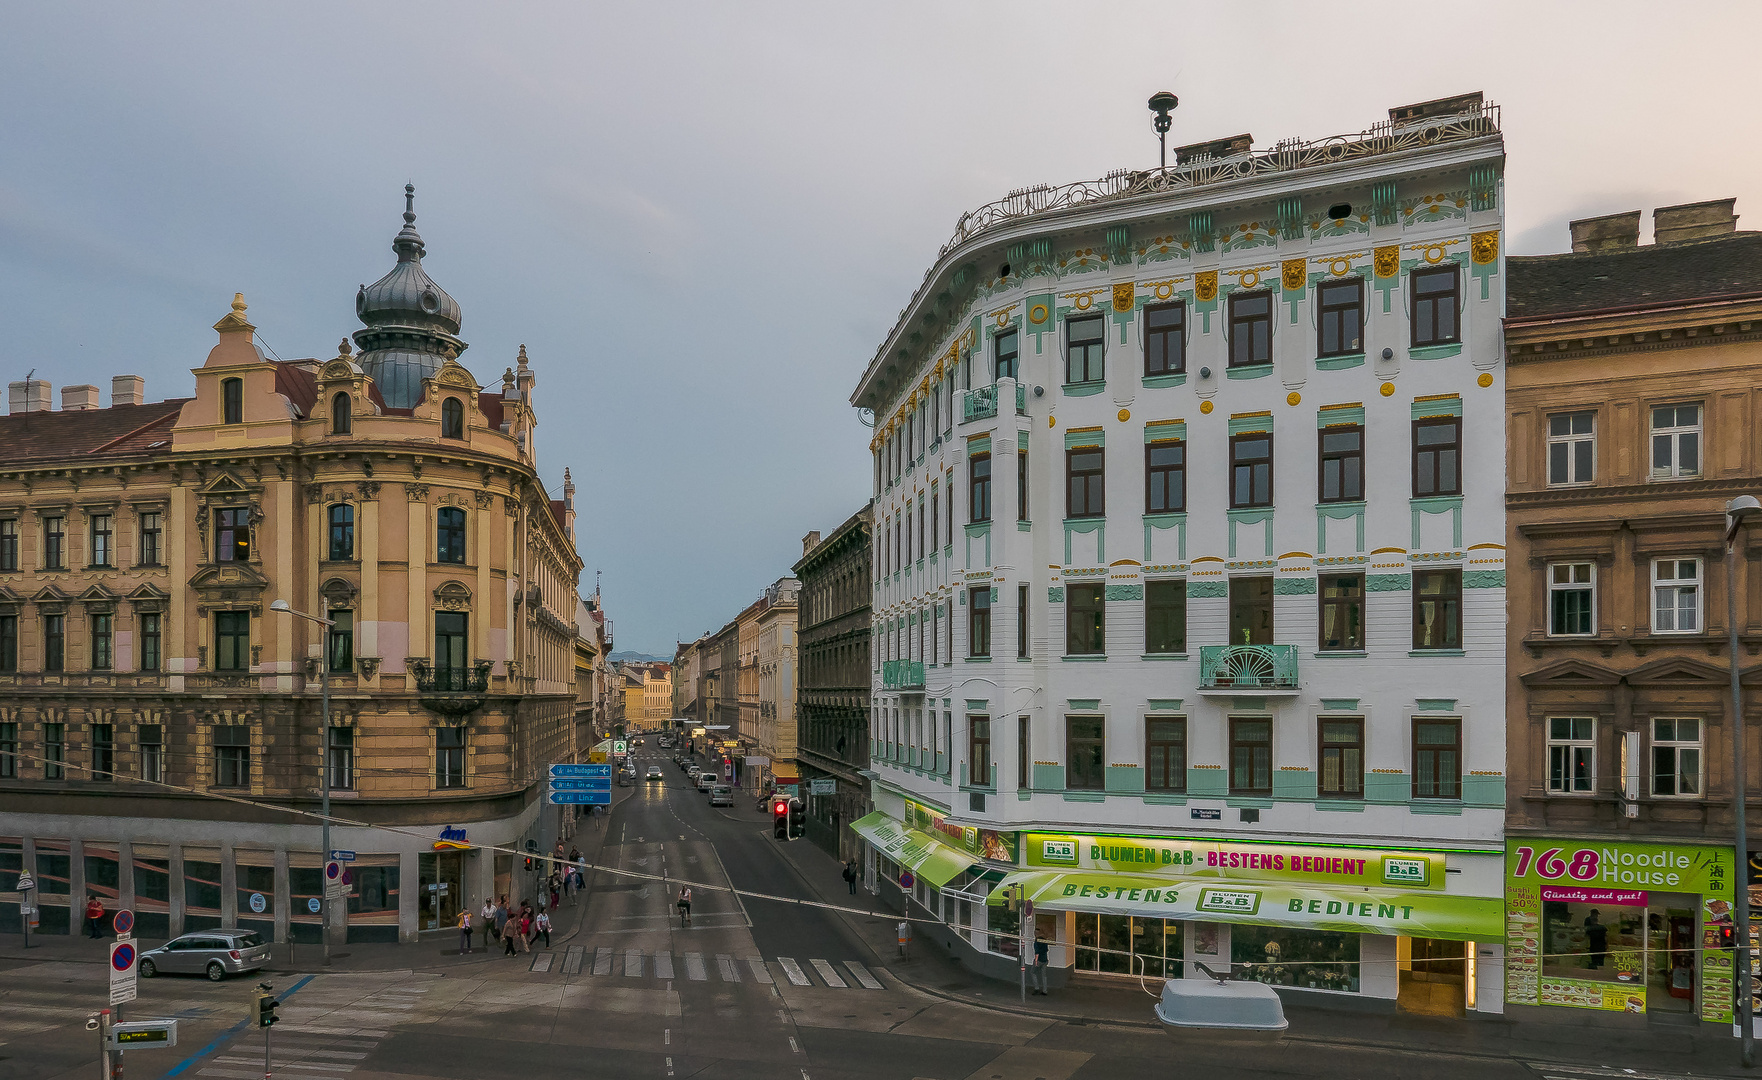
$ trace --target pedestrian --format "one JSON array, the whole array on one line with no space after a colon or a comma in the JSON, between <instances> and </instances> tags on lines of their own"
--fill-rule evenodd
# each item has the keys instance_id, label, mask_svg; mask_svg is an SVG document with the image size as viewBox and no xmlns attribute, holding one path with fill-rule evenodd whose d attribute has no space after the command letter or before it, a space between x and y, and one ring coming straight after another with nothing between
<instances>
[{"instance_id":1,"label":"pedestrian","mask_svg":"<svg viewBox=\"0 0 1762 1080\"><path fill-rule=\"evenodd\" d=\"M567 861L572 864L580 863L582 859L582 854L578 847L572 847L567 856Z\"/></svg>"},{"instance_id":2,"label":"pedestrian","mask_svg":"<svg viewBox=\"0 0 1762 1080\"><path fill-rule=\"evenodd\" d=\"M691 908L692 900L690 887L682 887L677 901L677 905L681 916L682 926L691 923Z\"/></svg>"},{"instance_id":3,"label":"pedestrian","mask_svg":"<svg viewBox=\"0 0 1762 1080\"><path fill-rule=\"evenodd\" d=\"M546 910L541 908L536 916L535 927L535 936L542 936L545 948L551 948L550 936L551 928L551 920Z\"/></svg>"},{"instance_id":4,"label":"pedestrian","mask_svg":"<svg viewBox=\"0 0 1762 1080\"><path fill-rule=\"evenodd\" d=\"M1594 969L1602 968L1607 957L1607 926L1600 921L1598 909L1591 909L1583 923L1586 933L1589 955L1588 967Z\"/></svg>"},{"instance_id":5,"label":"pedestrian","mask_svg":"<svg viewBox=\"0 0 1762 1080\"><path fill-rule=\"evenodd\" d=\"M550 899L549 908L554 909L559 905L561 888L561 879L559 873L553 872L549 877L547 882Z\"/></svg>"},{"instance_id":6,"label":"pedestrian","mask_svg":"<svg viewBox=\"0 0 1762 1080\"><path fill-rule=\"evenodd\" d=\"M492 899L487 897L477 919L479 929L483 938L483 946L488 950L491 937L495 930L495 907Z\"/></svg>"},{"instance_id":7,"label":"pedestrian","mask_svg":"<svg viewBox=\"0 0 1762 1080\"><path fill-rule=\"evenodd\" d=\"M460 932L460 953L469 954L473 952L472 943L472 928L471 913L467 910L460 910L457 925Z\"/></svg>"},{"instance_id":8,"label":"pedestrian","mask_svg":"<svg viewBox=\"0 0 1762 1080\"><path fill-rule=\"evenodd\" d=\"M1047 983L1047 974L1049 961L1048 952L1048 945L1046 941L1037 938L1034 942L1034 962L1030 970L1030 985L1034 988L1033 993L1042 996L1048 996Z\"/></svg>"},{"instance_id":9,"label":"pedestrian","mask_svg":"<svg viewBox=\"0 0 1762 1080\"><path fill-rule=\"evenodd\" d=\"M858 876L855 869L854 860L847 860L843 868L842 875L848 886L849 893L853 895L857 893L856 882Z\"/></svg>"},{"instance_id":10,"label":"pedestrian","mask_svg":"<svg viewBox=\"0 0 1762 1080\"><path fill-rule=\"evenodd\" d=\"M508 901L505 895L498 899L494 914L494 931L498 937L506 937L506 924L509 918Z\"/></svg>"},{"instance_id":11,"label":"pedestrian","mask_svg":"<svg viewBox=\"0 0 1762 1080\"><path fill-rule=\"evenodd\" d=\"M88 900L85 910L86 927L88 935L95 940L101 938L100 924L104 914L104 908L101 900L96 894L89 894Z\"/></svg>"},{"instance_id":12,"label":"pedestrian","mask_svg":"<svg viewBox=\"0 0 1762 1080\"><path fill-rule=\"evenodd\" d=\"M519 929L520 935L521 953L530 953L530 946L533 934L533 918L531 910L523 903Z\"/></svg>"},{"instance_id":13,"label":"pedestrian","mask_svg":"<svg viewBox=\"0 0 1762 1080\"><path fill-rule=\"evenodd\" d=\"M510 918L501 932L501 938L505 946L504 956L516 956L515 940L517 935L517 924Z\"/></svg>"}]
</instances>

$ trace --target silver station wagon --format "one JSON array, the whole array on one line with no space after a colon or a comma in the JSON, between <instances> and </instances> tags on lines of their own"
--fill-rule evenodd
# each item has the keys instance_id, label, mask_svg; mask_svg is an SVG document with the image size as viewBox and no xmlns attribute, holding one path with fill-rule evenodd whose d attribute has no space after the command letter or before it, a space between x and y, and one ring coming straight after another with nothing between
<instances>
[{"instance_id":1,"label":"silver station wagon","mask_svg":"<svg viewBox=\"0 0 1762 1080\"><path fill-rule=\"evenodd\" d=\"M210 980L218 981L230 975L257 971L266 965L270 956L270 947L257 932L214 929L187 933L141 955L137 967L142 977L152 977L160 973L205 974Z\"/></svg>"}]
</instances>

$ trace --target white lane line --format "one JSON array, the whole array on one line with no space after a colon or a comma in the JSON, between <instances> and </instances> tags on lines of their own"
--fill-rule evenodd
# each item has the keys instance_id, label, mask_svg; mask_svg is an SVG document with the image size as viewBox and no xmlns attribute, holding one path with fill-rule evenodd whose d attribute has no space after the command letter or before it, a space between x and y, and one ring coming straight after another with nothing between
<instances>
[{"instance_id":1,"label":"white lane line","mask_svg":"<svg viewBox=\"0 0 1762 1080\"><path fill-rule=\"evenodd\" d=\"M763 960L756 958L749 958L746 962L756 982L766 985L773 985L773 980Z\"/></svg>"},{"instance_id":2,"label":"white lane line","mask_svg":"<svg viewBox=\"0 0 1762 1080\"><path fill-rule=\"evenodd\" d=\"M792 1053L800 1053L801 1051L796 1039L793 1037L789 1037L788 1041L790 1045Z\"/></svg>"},{"instance_id":3,"label":"white lane line","mask_svg":"<svg viewBox=\"0 0 1762 1080\"><path fill-rule=\"evenodd\" d=\"M716 958L719 971L722 981L738 983L741 979L738 969L731 958L725 954L718 954Z\"/></svg>"},{"instance_id":4,"label":"white lane line","mask_svg":"<svg viewBox=\"0 0 1762 1080\"><path fill-rule=\"evenodd\" d=\"M822 959L811 959L810 963L828 986L838 988L849 988L847 984L840 978L829 962Z\"/></svg>"},{"instance_id":5,"label":"white lane line","mask_svg":"<svg viewBox=\"0 0 1762 1080\"><path fill-rule=\"evenodd\" d=\"M675 978L673 959L671 952L657 952L654 957L654 963L655 977L665 980L671 980Z\"/></svg>"},{"instance_id":6,"label":"white lane line","mask_svg":"<svg viewBox=\"0 0 1762 1080\"><path fill-rule=\"evenodd\" d=\"M542 973L550 971L554 956L552 952L544 952L535 955L529 970ZM406 1009L411 1006L401 1006Z\"/></svg>"},{"instance_id":7,"label":"white lane line","mask_svg":"<svg viewBox=\"0 0 1762 1080\"><path fill-rule=\"evenodd\" d=\"M584 961L585 946L570 946L567 950L561 971L566 975L579 975Z\"/></svg>"},{"instance_id":8,"label":"white lane line","mask_svg":"<svg viewBox=\"0 0 1762 1080\"><path fill-rule=\"evenodd\" d=\"M784 971L787 978L793 985L800 986L813 985L798 963L793 958L785 957L778 957L777 961Z\"/></svg>"},{"instance_id":9,"label":"white lane line","mask_svg":"<svg viewBox=\"0 0 1762 1080\"><path fill-rule=\"evenodd\" d=\"M847 961L843 964L864 988L872 990L882 990L883 988L880 982L875 979L862 964L854 961Z\"/></svg>"},{"instance_id":10,"label":"white lane line","mask_svg":"<svg viewBox=\"0 0 1762 1080\"><path fill-rule=\"evenodd\" d=\"M594 976L609 976L611 972L612 959L613 953L611 947L601 946L596 949L593 971Z\"/></svg>"},{"instance_id":11,"label":"white lane line","mask_svg":"<svg viewBox=\"0 0 1762 1080\"><path fill-rule=\"evenodd\" d=\"M663 1045L670 1045L670 1029L664 1029L663 1036Z\"/></svg>"},{"instance_id":12,"label":"white lane line","mask_svg":"<svg viewBox=\"0 0 1762 1080\"><path fill-rule=\"evenodd\" d=\"M699 953L687 952L685 956L685 962L687 978L693 981L707 981L707 975L703 955Z\"/></svg>"}]
</instances>

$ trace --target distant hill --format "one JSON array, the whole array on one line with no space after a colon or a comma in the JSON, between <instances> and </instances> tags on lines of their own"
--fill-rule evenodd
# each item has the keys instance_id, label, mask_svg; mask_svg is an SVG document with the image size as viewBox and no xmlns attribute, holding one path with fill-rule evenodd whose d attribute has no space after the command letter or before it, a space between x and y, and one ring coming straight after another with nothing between
<instances>
[{"instance_id":1,"label":"distant hill","mask_svg":"<svg viewBox=\"0 0 1762 1080\"><path fill-rule=\"evenodd\" d=\"M661 656L646 654L634 651L614 651L608 655L608 660L612 662L671 662L674 658L670 656Z\"/></svg>"}]
</instances>

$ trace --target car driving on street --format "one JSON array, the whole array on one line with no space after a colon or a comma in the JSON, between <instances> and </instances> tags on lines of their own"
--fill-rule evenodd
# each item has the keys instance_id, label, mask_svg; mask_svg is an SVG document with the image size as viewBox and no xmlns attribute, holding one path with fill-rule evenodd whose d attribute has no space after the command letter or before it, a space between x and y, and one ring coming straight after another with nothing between
<instances>
[{"instance_id":1,"label":"car driving on street","mask_svg":"<svg viewBox=\"0 0 1762 1080\"><path fill-rule=\"evenodd\" d=\"M647 782L659 781L663 779L662 771L659 766L649 766L645 778Z\"/></svg>"}]
</instances>

